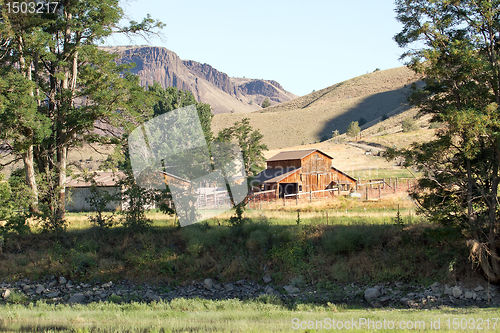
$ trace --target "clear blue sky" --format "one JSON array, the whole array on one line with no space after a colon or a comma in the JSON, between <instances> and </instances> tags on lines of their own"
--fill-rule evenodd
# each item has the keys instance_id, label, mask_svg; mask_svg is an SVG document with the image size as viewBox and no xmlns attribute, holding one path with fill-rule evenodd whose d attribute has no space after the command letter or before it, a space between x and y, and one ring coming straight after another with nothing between
<instances>
[{"instance_id":1,"label":"clear blue sky","mask_svg":"<svg viewBox=\"0 0 500 333\"><path fill-rule=\"evenodd\" d=\"M387 69L402 66L402 62L398 60L403 50L398 48L392 37L402 28L395 18L393 0L342 1L338 0L287 1L189 0L166 1L154 0L128 0L121 2L126 14L133 20L139 21L148 14L166 24L162 32L163 40L156 38L149 41L150 45L165 47L178 54L181 59L207 63L230 76L276 80L287 90L299 96L378 69ZM126 37L115 37L106 41L109 45L149 44L142 39L137 38L130 42Z\"/></svg>"}]
</instances>

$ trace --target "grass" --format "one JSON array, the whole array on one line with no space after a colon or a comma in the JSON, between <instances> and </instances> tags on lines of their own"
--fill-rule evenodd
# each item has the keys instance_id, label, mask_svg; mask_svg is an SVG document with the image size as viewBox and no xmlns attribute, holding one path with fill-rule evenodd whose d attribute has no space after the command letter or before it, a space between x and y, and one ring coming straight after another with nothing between
<instances>
[{"instance_id":1,"label":"grass","mask_svg":"<svg viewBox=\"0 0 500 333\"><path fill-rule=\"evenodd\" d=\"M450 278L449 263L455 261L460 269L469 271L465 246L460 237L450 238L456 231L437 228L416 217L412 208L402 205L400 212L404 225L395 225L395 208L379 210L380 202L366 202L366 207L352 205L355 201L348 199L327 203L338 206L337 210L306 206L301 211L300 225L296 223L298 210L290 208L280 211L247 211L243 227L230 227L227 218L230 214L183 228L174 227L174 220L161 216L149 230L133 233L122 227L100 230L88 227L84 214L69 214L70 227L65 234L55 235L35 232L27 235L8 234L4 247L5 256L0 259L0 279L15 280L24 277L38 279L53 275L62 275L74 281L107 280L120 280L124 278L144 282L174 282L203 279L209 277L231 282L243 278L258 281L264 274L263 267L267 266L275 282L285 284L300 275L307 281L335 281L339 283L405 281L442 281ZM152 211L151 216L160 214Z\"/></svg>"},{"instance_id":2,"label":"grass","mask_svg":"<svg viewBox=\"0 0 500 333\"><path fill-rule=\"evenodd\" d=\"M132 303L128 304L96 303L85 305L51 305L40 302L33 306L6 305L0 313L0 330L5 331L42 332L263 332L294 332L308 330L322 332L331 331L329 326L332 322L357 323L353 332L362 332L373 331L388 332L393 330L383 328L384 322L387 327L413 327L413 329L402 329L397 331L408 332L418 331L423 332L436 331L456 331L452 326L463 325L471 332L497 331L499 325L494 318L500 317L500 310L496 308L481 309L473 308L462 309L448 308L426 311L404 310L367 310L351 309L344 306L330 303L326 305L303 304L297 303L292 306L285 306L276 298L267 296L251 301L227 300L216 301L195 299L177 299L170 302L156 302L149 304ZM479 324L482 319L483 329L470 329L473 324ZM489 329L487 329L486 319L489 319Z\"/></svg>"}]
</instances>

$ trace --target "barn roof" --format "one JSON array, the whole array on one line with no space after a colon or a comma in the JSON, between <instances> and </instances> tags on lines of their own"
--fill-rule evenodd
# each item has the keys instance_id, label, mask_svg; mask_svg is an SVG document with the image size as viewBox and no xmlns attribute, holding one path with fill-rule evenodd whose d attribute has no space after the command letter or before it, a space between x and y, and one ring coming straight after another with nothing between
<instances>
[{"instance_id":1,"label":"barn roof","mask_svg":"<svg viewBox=\"0 0 500 333\"><path fill-rule=\"evenodd\" d=\"M292 174L301 169L302 168L276 168L274 169L266 169L264 170L251 180L253 181L251 182L256 182L260 184L265 183L270 183L277 182L282 179Z\"/></svg>"},{"instance_id":2,"label":"barn roof","mask_svg":"<svg viewBox=\"0 0 500 333\"><path fill-rule=\"evenodd\" d=\"M124 172L118 172L115 173L111 172L98 172L94 178L94 179L98 186L109 187L117 186L117 181L124 177ZM66 183L66 187L90 187L91 183L84 180L81 175L75 175L75 177L68 177Z\"/></svg>"},{"instance_id":3,"label":"barn roof","mask_svg":"<svg viewBox=\"0 0 500 333\"><path fill-rule=\"evenodd\" d=\"M332 159L334 158L325 153L317 149L310 149L308 150L286 151L281 152L267 160L267 162L271 161L292 160L301 159L309 155L314 152L318 152Z\"/></svg>"},{"instance_id":4,"label":"barn roof","mask_svg":"<svg viewBox=\"0 0 500 333\"><path fill-rule=\"evenodd\" d=\"M331 165L331 169L333 169L340 173L341 174L349 178L355 182L357 182L357 180L353 177L338 169L332 166Z\"/></svg>"}]
</instances>

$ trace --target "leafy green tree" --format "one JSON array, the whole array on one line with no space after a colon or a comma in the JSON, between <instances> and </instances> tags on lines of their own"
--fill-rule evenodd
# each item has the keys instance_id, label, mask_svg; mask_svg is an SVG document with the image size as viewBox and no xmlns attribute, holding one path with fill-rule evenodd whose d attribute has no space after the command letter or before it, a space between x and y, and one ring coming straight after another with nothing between
<instances>
[{"instance_id":1,"label":"leafy green tree","mask_svg":"<svg viewBox=\"0 0 500 333\"><path fill-rule=\"evenodd\" d=\"M57 229L63 224L65 213L65 188L68 150L86 143L112 143L113 127L126 130L137 125L150 109L149 101L136 76L124 72L129 66L119 66L113 61L115 56L97 48L97 44L114 33L151 35L164 24L148 17L141 22L131 21L128 26L120 27L119 23L124 14L117 0L87 1L64 0L52 3L48 12L22 15L5 10L5 3L11 0L3 0L1 9L0 40L0 65L32 82L28 95L37 101L37 119L48 119L51 133L44 137L47 131L27 125L27 131L21 132L24 144L16 153L26 155L25 166L28 183L35 194L34 171L29 169L36 164L40 172L46 175L52 197L43 200L49 207L48 221ZM111 134L111 136L95 135L96 128ZM6 112L12 114L15 110L9 107ZM31 115L31 106L24 109Z\"/></svg>"},{"instance_id":2,"label":"leafy green tree","mask_svg":"<svg viewBox=\"0 0 500 333\"><path fill-rule=\"evenodd\" d=\"M237 143L241 150L244 163L244 168L247 175L251 176L255 175L263 169L265 162L265 158L263 154L263 151L268 149L266 144L262 143L263 135L257 130L255 130L251 127L249 118L245 118L240 121L235 123L234 125L219 132L216 141L223 142L229 142L234 141Z\"/></svg>"},{"instance_id":3,"label":"leafy green tree","mask_svg":"<svg viewBox=\"0 0 500 333\"><path fill-rule=\"evenodd\" d=\"M427 143L414 144L411 148L393 152L389 155L405 157L405 165L419 167L424 175L419 181L419 187L412 194L419 204L421 212L427 214L431 220L447 225L451 225L461 229L470 246L471 256L481 267L486 277L492 282L500 282L500 243L498 209L498 193L500 157L500 59L499 55L500 15L500 2L492 0L486 1L449 1L397 0L396 5L397 18L403 25L402 31L395 36L396 43L407 50L402 57L408 59L408 66L423 77L425 86L412 94L411 101L418 106L423 114L432 114L433 121L444 122L444 128L437 132L437 139Z\"/></svg>"},{"instance_id":4,"label":"leafy green tree","mask_svg":"<svg viewBox=\"0 0 500 333\"><path fill-rule=\"evenodd\" d=\"M361 130L359 125L358 122L359 121L352 121L347 128L346 134L350 137L356 138L359 134Z\"/></svg>"},{"instance_id":5,"label":"leafy green tree","mask_svg":"<svg viewBox=\"0 0 500 333\"><path fill-rule=\"evenodd\" d=\"M268 98L264 98L266 99L262 102L261 106L262 108L266 108L270 106L271 106L270 100Z\"/></svg>"}]
</instances>

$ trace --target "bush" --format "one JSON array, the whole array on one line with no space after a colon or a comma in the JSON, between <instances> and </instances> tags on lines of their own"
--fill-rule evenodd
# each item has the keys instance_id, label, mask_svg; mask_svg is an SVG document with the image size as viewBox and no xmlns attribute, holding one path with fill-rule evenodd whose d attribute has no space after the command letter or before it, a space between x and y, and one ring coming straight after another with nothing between
<instances>
[{"instance_id":1,"label":"bush","mask_svg":"<svg viewBox=\"0 0 500 333\"><path fill-rule=\"evenodd\" d=\"M262 102L261 106L262 108L266 108L270 106L271 106L271 104L268 98L264 98L266 99Z\"/></svg>"},{"instance_id":2,"label":"bush","mask_svg":"<svg viewBox=\"0 0 500 333\"><path fill-rule=\"evenodd\" d=\"M416 122L412 117L410 117L405 119L404 119L402 123L403 132L409 132L414 131L418 129Z\"/></svg>"}]
</instances>

